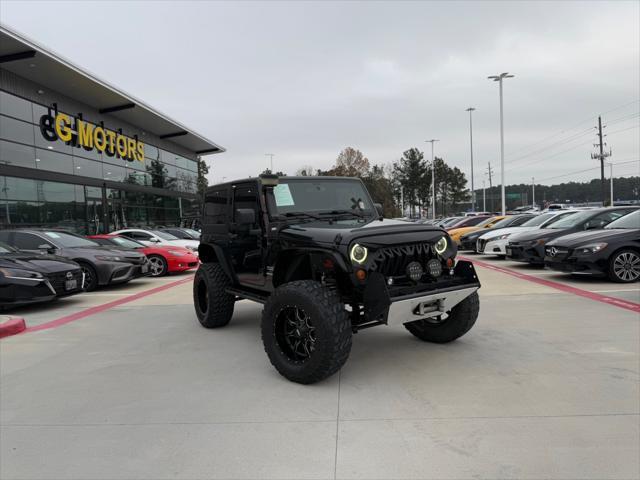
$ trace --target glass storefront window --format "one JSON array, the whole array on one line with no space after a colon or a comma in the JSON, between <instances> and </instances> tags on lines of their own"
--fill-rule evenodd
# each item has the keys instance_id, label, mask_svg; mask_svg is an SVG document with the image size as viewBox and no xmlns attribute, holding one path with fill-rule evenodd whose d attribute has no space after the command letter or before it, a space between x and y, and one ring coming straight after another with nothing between
<instances>
[{"instance_id":1,"label":"glass storefront window","mask_svg":"<svg viewBox=\"0 0 640 480\"><path fill-rule=\"evenodd\" d=\"M32 104L28 101L16 96L7 93L3 91L0 91L0 113L24 120L30 122L32 121Z\"/></svg>"},{"instance_id":2,"label":"glass storefront window","mask_svg":"<svg viewBox=\"0 0 640 480\"><path fill-rule=\"evenodd\" d=\"M126 177L126 171L124 167L105 163L103 165L103 178L106 180L122 182Z\"/></svg>"},{"instance_id":3,"label":"glass storefront window","mask_svg":"<svg viewBox=\"0 0 640 480\"><path fill-rule=\"evenodd\" d=\"M95 178L103 178L103 166L101 162L94 161L90 160L80 157L73 157L74 170L74 174L77 175Z\"/></svg>"},{"instance_id":4,"label":"glass storefront window","mask_svg":"<svg viewBox=\"0 0 640 480\"><path fill-rule=\"evenodd\" d=\"M30 123L3 116L0 116L0 138L11 141L30 145L34 145L34 126Z\"/></svg>"},{"instance_id":5,"label":"glass storefront window","mask_svg":"<svg viewBox=\"0 0 640 480\"><path fill-rule=\"evenodd\" d=\"M73 156L46 149L36 148L36 169L59 172L61 173L74 174Z\"/></svg>"},{"instance_id":6,"label":"glass storefront window","mask_svg":"<svg viewBox=\"0 0 640 480\"><path fill-rule=\"evenodd\" d=\"M11 177L5 177L0 177L0 186L2 189L2 194L0 198L14 200L37 200L37 189L35 180Z\"/></svg>"},{"instance_id":7,"label":"glass storefront window","mask_svg":"<svg viewBox=\"0 0 640 480\"><path fill-rule=\"evenodd\" d=\"M155 160L159 159L159 151L157 147L145 143L145 148L144 146L145 153L145 157L151 160Z\"/></svg>"},{"instance_id":8,"label":"glass storefront window","mask_svg":"<svg viewBox=\"0 0 640 480\"><path fill-rule=\"evenodd\" d=\"M35 159L35 147L23 145L7 141L0 140L0 162L9 165L32 168L35 168L36 164Z\"/></svg>"},{"instance_id":9,"label":"glass storefront window","mask_svg":"<svg viewBox=\"0 0 640 480\"><path fill-rule=\"evenodd\" d=\"M161 149L160 152L160 160L166 165L171 165L175 166L176 164L176 159L177 155L171 152Z\"/></svg>"}]
</instances>

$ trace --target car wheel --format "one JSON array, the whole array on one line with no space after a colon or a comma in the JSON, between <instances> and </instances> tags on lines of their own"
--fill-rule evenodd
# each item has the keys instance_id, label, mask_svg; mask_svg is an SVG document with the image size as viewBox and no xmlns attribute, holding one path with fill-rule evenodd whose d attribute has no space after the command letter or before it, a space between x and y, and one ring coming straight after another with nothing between
<instances>
[{"instance_id":1,"label":"car wheel","mask_svg":"<svg viewBox=\"0 0 640 480\"><path fill-rule=\"evenodd\" d=\"M98 286L98 280L97 273L94 267L86 263L82 262L78 262L81 267L82 271L84 275L84 284L83 291L91 291L95 290Z\"/></svg>"},{"instance_id":2,"label":"car wheel","mask_svg":"<svg viewBox=\"0 0 640 480\"><path fill-rule=\"evenodd\" d=\"M153 277L158 277L166 275L168 271L168 266L167 262L165 258L159 255L149 255L148 258L150 264L149 267L150 275Z\"/></svg>"},{"instance_id":3,"label":"car wheel","mask_svg":"<svg viewBox=\"0 0 640 480\"><path fill-rule=\"evenodd\" d=\"M272 364L281 375L291 381L303 384L311 384L323 380L340 370L349 356L352 340L351 322L338 295L333 291L315 281L303 280L285 284L277 288L266 303L262 314L261 331L264 348Z\"/></svg>"},{"instance_id":4,"label":"car wheel","mask_svg":"<svg viewBox=\"0 0 640 480\"><path fill-rule=\"evenodd\" d=\"M452 308L447 317L443 319L441 316L413 321L405 324L408 331L421 340L436 343L447 343L453 341L467 333L474 325L477 319L479 312L479 297L477 291L469 296Z\"/></svg>"},{"instance_id":5,"label":"car wheel","mask_svg":"<svg viewBox=\"0 0 640 480\"><path fill-rule=\"evenodd\" d=\"M206 328L217 328L227 325L233 316L235 297L225 291L231 284L225 272L219 264L201 264L194 277L193 292L194 304L197 316L202 326Z\"/></svg>"},{"instance_id":6,"label":"car wheel","mask_svg":"<svg viewBox=\"0 0 640 480\"><path fill-rule=\"evenodd\" d=\"M609 260L609 267L608 276L612 281L620 283L631 283L640 280L640 254L636 251L629 249L625 249L614 253Z\"/></svg>"}]
</instances>

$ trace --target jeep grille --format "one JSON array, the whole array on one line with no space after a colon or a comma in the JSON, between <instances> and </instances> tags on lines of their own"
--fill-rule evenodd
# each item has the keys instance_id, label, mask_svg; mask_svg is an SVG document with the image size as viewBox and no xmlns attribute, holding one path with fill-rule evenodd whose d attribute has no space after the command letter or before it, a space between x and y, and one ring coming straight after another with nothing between
<instances>
[{"instance_id":1,"label":"jeep grille","mask_svg":"<svg viewBox=\"0 0 640 480\"><path fill-rule=\"evenodd\" d=\"M386 277L390 277L404 276L406 273L406 268L409 263L413 261L417 261L424 266L431 259L436 257L432 244L428 243L420 243L400 246L386 247L380 249L375 252L373 264L370 270L380 272Z\"/></svg>"}]
</instances>

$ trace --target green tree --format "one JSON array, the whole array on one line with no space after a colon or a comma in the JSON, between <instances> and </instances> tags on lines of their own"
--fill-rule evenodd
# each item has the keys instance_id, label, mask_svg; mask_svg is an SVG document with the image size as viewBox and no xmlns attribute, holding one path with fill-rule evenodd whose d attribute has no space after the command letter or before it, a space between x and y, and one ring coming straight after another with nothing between
<instances>
[{"instance_id":1,"label":"green tree","mask_svg":"<svg viewBox=\"0 0 640 480\"><path fill-rule=\"evenodd\" d=\"M410 215L413 215L416 206L421 207L425 201L425 188L424 184L427 173L427 165L424 160L424 154L416 148L412 148L403 152L403 157L393 164L393 176L398 185L402 188L404 201L405 205L410 205Z\"/></svg>"},{"instance_id":2,"label":"green tree","mask_svg":"<svg viewBox=\"0 0 640 480\"><path fill-rule=\"evenodd\" d=\"M208 180L206 176L209 172L209 167L206 163L202 158L198 158L197 163L197 191L199 198L204 198L205 191L208 186Z\"/></svg>"}]
</instances>

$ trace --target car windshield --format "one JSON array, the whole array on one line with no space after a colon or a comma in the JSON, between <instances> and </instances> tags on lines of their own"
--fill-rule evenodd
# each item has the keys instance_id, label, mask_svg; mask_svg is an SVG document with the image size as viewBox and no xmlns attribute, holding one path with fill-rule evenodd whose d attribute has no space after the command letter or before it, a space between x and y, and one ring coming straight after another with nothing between
<instances>
[{"instance_id":1,"label":"car windshield","mask_svg":"<svg viewBox=\"0 0 640 480\"><path fill-rule=\"evenodd\" d=\"M547 213L546 214L542 214L535 217L522 224L521 226L526 227L532 227L539 226L541 225L555 216L557 214Z\"/></svg>"},{"instance_id":2,"label":"car windshield","mask_svg":"<svg viewBox=\"0 0 640 480\"><path fill-rule=\"evenodd\" d=\"M547 225L543 228L558 229L563 229L575 227L585 221L594 216L594 211L582 211L575 214L570 215L550 224Z\"/></svg>"},{"instance_id":3,"label":"car windshield","mask_svg":"<svg viewBox=\"0 0 640 480\"><path fill-rule=\"evenodd\" d=\"M178 237L175 236L166 232L164 232L156 230L152 230L149 232L156 236L165 240L178 240Z\"/></svg>"},{"instance_id":4,"label":"car windshield","mask_svg":"<svg viewBox=\"0 0 640 480\"><path fill-rule=\"evenodd\" d=\"M17 250L10 246L1 242L0 243L0 254L9 254L17 252Z\"/></svg>"},{"instance_id":5,"label":"car windshield","mask_svg":"<svg viewBox=\"0 0 640 480\"><path fill-rule=\"evenodd\" d=\"M318 214L325 213L353 213L358 214L371 213L375 210L361 181L349 179L290 179L282 178L278 185L274 187L273 192L277 214L310 213Z\"/></svg>"},{"instance_id":6,"label":"car windshield","mask_svg":"<svg viewBox=\"0 0 640 480\"><path fill-rule=\"evenodd\" d=\"M49 231L42 232L47 238L52 240L57 245L65 248L86 247L96 247L100 245L93 241L71 234L63 232Z\"/></svg>"},{"instance_id":7,"label":"car windshield","mask_svg":"<svg viewBox=\"0 0 640 480\"><path fill-rule=\"evenodd\" d=\"M197 231L192 229L187 228L183 228L182 230L195 238L200 238L201 233Z\"/></svg>"},{"instance_id":8,"label":"car windshield","mask_svg":"<svg viewBox=\"0 0 640 480\"><path fill-rule=\"evenodd\" d=\"M620 218L612 222L604 227L606 229L640 229L640 210L637 210Z\"/></svg>"},{"instance_id":9,"label":"car windshield","mask_svg":"<svg viewBox=\"0 0 640 480\"><path fill-rule=\"evenodd\" d=\"M130 239L122 237L118 237L114 236L110 240L115 244L122 247L135 249L144 247L144 245Z\"/></svg>"},{"instance_id":10,"label":"car windshield","mask_svg":"<svg viewBox=\"0 0 640 480\"><path fill-rule=\"evenodd\" d=\"M493 226L493 228L503 228L508 226L513 222L513 218L512 217L508 217L496 222Z\"/></svg>"}]
</instances>

